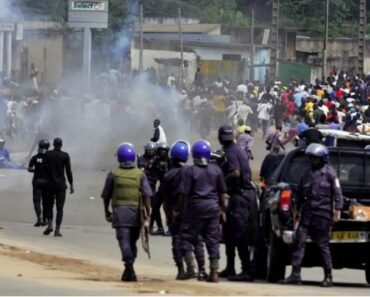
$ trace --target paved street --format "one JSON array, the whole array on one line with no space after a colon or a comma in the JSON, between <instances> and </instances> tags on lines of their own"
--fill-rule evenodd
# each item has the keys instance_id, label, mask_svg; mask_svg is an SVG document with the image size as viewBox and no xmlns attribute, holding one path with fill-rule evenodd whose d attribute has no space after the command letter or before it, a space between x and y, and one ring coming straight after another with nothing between
<instances>
[{"instance_id":1,"label":"paved street","mask_svg":"<svg viewBox=\"0 0 370 297\"><path fill-rule=\"evenodd\" d=\"M76 193L67 197L64 222L62 230L63 238L46 237L42 235L43 229L33 227L34 219L31 191L31 175L24 171L18 171L0 170L0 191L1 195L0 222L0 243L9 246L16 246L22 249L23 253L38 252L43 255L55 255L69 258L86 260L92 265L101 265L98 267L107 267L111 273L103 281L113 282L107 291L112 295L149 293L154 294L168 292L174 294L217 294L217 292L227 294L270 294L293 295L319 294L350 295L368 295L370 289L365 286L364 272L357 270L343 270L334 272L335 288L323 289L318 286L322 278L322 269L303 269L303 279L308 281L307 286L295 287L284 287L280 285L272 285L259 282L252 284L222 282L218 285L199 283L195 281L188 282L190 286L185 291L183 283L173 281L176 271L171 256L170 239L166 237L151 237L152 259L148 259L140 250L137 265L137 271L139 278L146 282L149 291L140 291L140 285L123 285L114 281L119 280L122 267L119 250L114 236L114 232L104 220L103 206L99 195L107 172L100 170L75 172L76 187ZM72 287L59 288L53 283L43 283L33 284L34 280L15 277L14 272L7 275L7 271L3 268L0 274L0 285L5 284L0 292L9 295L23 294L29 292L42 295L46 292L52 295L67 294L81 295L102 294L101 292L91 291L80 285L69 283ZM27 258L27 261L42 265L44 260ZM222 257L221 268L225 266L225 257ZM61 270L68 272L68 265ZM99 280L99 273L93 280ZM55 266L52 270L58 270L59 266ZM85 271L77 271L83 275ZM74 267L71 272L77 272ZM19 254L15 257L19 260ZM6 254L7 258L12 255Z\"/></svg>"}]
</instances>

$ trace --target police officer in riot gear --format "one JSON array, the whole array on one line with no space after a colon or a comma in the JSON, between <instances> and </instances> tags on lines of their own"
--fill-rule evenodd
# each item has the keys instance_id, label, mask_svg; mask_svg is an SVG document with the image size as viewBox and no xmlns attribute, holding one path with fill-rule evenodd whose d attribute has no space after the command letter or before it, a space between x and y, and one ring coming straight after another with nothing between
<instances>
[{"instance_id":1,"label":"police officer in riot gear","mask_svg":"<svg viewBox=\"0 0 370 297\"><path fill-rule=\"evenodd\" d=\"M139 169L140 168L143 169L146 174L148 175L155 159L156 155L156 144L152 142L150 142L144 146L144 154L138 157L137 165Z\"/></svg>"},{"instance_id":2,"label":"police officer in riot gear","mask_svg":"<svg viewBox=\"0 0 370 297\"><path fill-rule=\"evenodd\" d=\"M176 142L171 146L170 155L172 163L172 168L164 175L163 182L161 185L161 193L163 193L164 199L164 208L166 215L168 225L172 239L172 252L175 263L178 269L177 280L183 280L195 277L195 271L193 266L188 266L185 273L184 262L180 244L180 232L182 220L181 216L177 213L175 218L173 213L180 198L181 199L179 191L179 186L180 185L184 174L187 167L183 166L188 160L190 151L190 145L186 142L181 140ZM206 280L208 276L205 271L204 245L203 241L199 240L195 242L194 251L198 266L198 280Z\"/></svg>"},{"instance_id":3,"label":"police officer in riot gear","mask_svg":"<svg viewBox=\"0 0 370 297\"><path fill-rule=\"evenodd\" d=\"M121 280L130 282L137 281L134 264L137 254L137 250L136 243L140 235L140 205L146 208L147 213L149 213L150 207L150 199L152 192L144 172L136 167L136 153L132 144L124 143L119 146L117 153L117 159L119 167L111 171L106 178L105 185L101 195L104 201L105 218L108 222L112 222L112 227L115 228L117 238L121 252L122 260L125 264L125 268L122 275ZM110 204L112 208L112 212L109 210Z\"/></svg>"},{"instance_id":4,"label":"police officer in riot gear","mask_svg":"<svg viewBox=\"0 0 370 297\"><path fill-rule=\"evenodd\" d=\"M227 264L226 268L220 273L220 277L225 277L232 281L254 281L253 274L248 247L255 245L255 238L256 234L250 230L256 231L252 227L257 226L257 205L255 189L251 182L251 171L247 154L240 146L234 143L234 136L232 126L225 125L220 127L218 133L219 142L223 147L225 154L225 161L222 167L227 187L227 192L230 197L228 207L226 213L226 222L223 227L223 235L226 248ZM238 253L241 261L242 270L240 274L236 275L235 268L235 249L238 249Z\"/></svg>"},{"instance_id":5,"label":"police officer in riot gear","mask_svg":"<svg viewBox=\"0 0 370 297\"><path fill-rule=\"evenodd\" d=\"M158 192L155 192L157 182L162 183L165 173L171 168L171 161L169 157L169 146L165 143L161 143L157 145L157 156L153 163L149 173L149 180L154 193L155 193L152 198L152 210L150 222L150 229L152 235L165 235L163 227L161 215L160 210L163 203L164 198L159 188ZM157 230L154 232L154 221L157 225Z\"/></svg>"},{"instance_id":6,"label":"police officer in riot gear","mask_svg":"<svg viewBox=\"0 0 370 297\"><path fill-rule=\"evenodd\" d=\"M39 140L38 149L38 153L32 157L29 163L28 171L34 174L32 182L33 190L33 199L34 209L36 214L37 220L34 226L36 227L43 226L47 225L45 201L46 203L46 195L47 187L46 189L47 181L47 175L45 155L51 144L45 139Z\"/></svg>"},{"instance_id":7,"label":"police officer in riot gear","mask_svg":"<svg viewBox=\"0 0 370 297\"><path fill-rule=\"evenodd\" d=\"M203 238L208 252L210 264L210 274L207 281L212 282L218 282L218 273L220 253L219 251L220 233L219 223L220 217L224 218L224 212L226 205L226 185L221 171L218 166L209 163L211 155L211 148L208 142L200 140L193 144L192 149L192 156L195 164L186 169L180 187L179 191L186 200L180 199L175 211L176 213L179 211L183 214L180 234L182 251L185 257L185 261L189 263L193 261L192 257L192 249L199 239L199 235Z\"/></svg>"},{"instance_id":8,"label":"police officer in riot gear","mask_svg":"<svg viewBox=\"0 0 370 297\"><path fill-rule=\"evenodd\" d=\"M308 146L306 150L306 155L310 158L311 164L311 168L306 171L301 180L297 192L297 208L298 212L297 217L299 224L293 245L292 262L292 272L290 276L281 283L287 284L301 284L301 266L305 251L305 243L309 235L318 246L321 252L321 256L324 273L323 287L328 287L332 286L332 266L331 255L329 246L331 233L331 223L340 220L340 211L343 206L343 201L340 183L335 171L332 167L328 165L328 149L322 144L313 143Z\"/></svg>"}]
</instances>

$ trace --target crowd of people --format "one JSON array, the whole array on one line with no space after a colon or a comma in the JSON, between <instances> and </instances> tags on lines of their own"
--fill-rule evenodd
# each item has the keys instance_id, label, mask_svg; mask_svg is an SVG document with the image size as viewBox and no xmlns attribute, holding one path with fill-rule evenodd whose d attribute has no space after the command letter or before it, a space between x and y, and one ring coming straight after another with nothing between
<instances>
[{"instance_id":1,"label":"crowd of people","mask_svg":"<svg viewBox=\"0 0 370 297\"><path fill-rule=\"evenodd\" d=\"M257 84L243 83L233 87L229 81L220 79L208 86L194 85L190 91L180 90L175 98L176 115L181 115L189 131L197 131L202 138L206 139L214 128L218 127L218 139L222 147L222 157L213 162L211 145L205 140L198 140L191 146L185 141L176 141L170 149L167 143L167 137L158 119L154 121L154 134L150 142L144 146L144 155L138 156L133 144L123 143L117 150L118 167L108 174L102 194L106 219L115 229L125 268L121 281L137 281L134 266L137 250L136 244L143 226L147 224L151 235L171 235L173 258L178 269L177 280L183 280L195 278L217 283L220 276L231 281L254 281L254 265L251 261L250 248L256 246L258 235L258 200L249 162L254 159L252 151L254 140L260 128L268 153L261 167L261 181L265 183L278 164L287 143L296 140L297 144L308 146L314 143L321 143L323 138L319 129L343 130L350 132L364 132L370 117L370 76L358 76L333 70L326 81L317 80L314 84L292 80L289 86L276 82L263 88ZM35 226L48 225L43 234L48 235L53 231L53 206L56 201L57 213L55 236L61 236L60 229L67 186L65 176L70 184L70 193L74 192L69 155L61 151L62 143L61 138L55 138L53 151L48 151L49 145L46 139L40 140L38 153L30 160L29 171L34 172L33 189L35 208L37 219ZM226 247L227 266L219 273L220 246L221 238ZM53 99L44 105L55 104L59 106L63 101L55 92ZM236 249L241 262L241 272L237 274L235 267ZM205 268L205 248L208 253L210 264L209 274ZM164 230L161 213L162 205L164 209L168 231ZM327 165L324 157L318 156L319 162L318 171ZM176 78L170 78L165 88L175 88ZM8 106L12 105L12 96L5 96L4 103ZM57 122L58 116L57 111L52 118L49 114L49 123ZM40 119L36 119L35 129L40 136ZM332 285L331 278L325 278L325 286ZM185 166L192 153L193 165ZM149 214L143 221L139 221L142 213ZM9 124L6 135L12 136ZM125 112L136 114L126 106ZM341 187L336 183L338 198ZM5 116L8 122L12 117L10 113ZM269 131L272 124L276 127L275 131ZM196 270L193 253L198 264ZM44 205L42 212L40 205L42 200ZM308 150L311 157L316 155Z\"/></svg>"}]
</instances>

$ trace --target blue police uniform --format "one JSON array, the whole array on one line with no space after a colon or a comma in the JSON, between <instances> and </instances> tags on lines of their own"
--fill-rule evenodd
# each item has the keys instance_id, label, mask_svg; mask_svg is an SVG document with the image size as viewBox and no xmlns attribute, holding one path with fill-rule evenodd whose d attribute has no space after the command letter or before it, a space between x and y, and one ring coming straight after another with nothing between
<instances>
[{"instance_id":1,"label":"blue police uniform","mask_svg":"<svg viewBox=\"0 0 370 297\"><path fill-rule=\"evenodd\" d=\"M255 189L251 183L251 171L249 165L249 160L245 151L236 144L232 143L224 147L225 155L225 162L223 166L223 172L225 177L236 170L240 173L240 177L226 182L227 186L227 192L230 197L227 212L227 219L223 229L224 242L226 246L227 264L226 270L220 274L220 276L231 277L235 275L235 249L238 248L238 253L242 263L242 273L248 280L252 274L248 246L255 244L256 233L255 229L257 218L257 206Z\"/></svg>"},{"instance_id":2,"label":"blue police uniform","mask_svg":"<svg viewBox=\"0 0 370 297\"><path fill-rule=\"evenodd\" d=\"M220 257L219 247L220 239L220 229L219 224L220 220L221 208L219 202L219 196L226 193L226 187L222 173L219 167L212 164L206 165L194 165L187 168L184 173L180 187L179 192L187 197L181 228L181 246L185 256L191 252L199 239L199 235L203 237L210 260L210 266L211 270L218 270L218 261Z\"/></svg>"},{"instance_id":3,"label":"blue police uniform","mask_svg":"<svg viewBox=\"0 0 370 297\"><path fill-rule=\"evenodd\" d=\"M300 224L296 234L293 250L292 258L293 274L300 277L300 269L305 250L305 242L309 235L313 241L317 243L321 253L322 264L326 274L331 272L332 266L331 255L329 245L330 241L331 225L334 210L340 210L343 206L343 202L340 184L335 171L331 166L326 165L320 169L316 170L309 169L303 176L299 185L297 201L297 208L301 210Z\"/></svg>"},{"instance_id":4,"label":"blue police uniform","mask_svg":"<svg viewBox=\"0 0 370 297\"><path fill-rule=\"evenodd\" d=\"M182 222L182 218L181 217L174 221L173 216L173 212L178 202L179 192L179 186L182 181L184 173L187 167L183 167L179 164L175 164L174 167L167 172L164 177L161 186L161 191L164 197L165 208L168 224L172 239L172 250L173 258L175 262L179 269L179 275L183 270L183 255L181 250L180 239L180 230ZM194 252L198 265L198 269L200 273L204 273L205 260L204 253L204 244L202 240L197 240L194 247ZM178 275L178 279L182 277Z\"/></svg>"}]
</instances>

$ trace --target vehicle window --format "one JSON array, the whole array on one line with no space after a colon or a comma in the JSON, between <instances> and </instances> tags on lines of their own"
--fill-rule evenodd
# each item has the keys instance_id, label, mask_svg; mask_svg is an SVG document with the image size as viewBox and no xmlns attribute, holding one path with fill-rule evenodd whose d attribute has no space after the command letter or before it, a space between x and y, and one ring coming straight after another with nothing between
<instances>
[{"instance_id":1,"label":"vehicle window","mask_svg":"<svg viewBox=\"0 0 370 297\"><path fill-rule=\"evenodd\" d=\"M303 155L298 155L291 159L290 163L286 165L284 169L283 167L282 177L282 181L288 183L295 184L299 184L300 180L305 172L310 166L310 163L308 157L302 154Z\"/></svg>"},{"instance_id":2,"label":"vehicle window","mask_svg":"<svg viewBox=\"0 0 370 297\"><path fill-rule=\"evenodd\" d=\"M338 176L342 185L355 186L363 186L365 182L365 162L364 164L365 159L363 154L345 153L341 152L338 158L332 160L339 163L334 166L338 166Z\"/></svg>"},{"instance_id":3,"label":"vehicle window","mask_svg":"<svg viewBox=\"0 0 370 297\"><path fill-rule=\"evenodd\" d=\"M366 153L366 162L365 160L366 167L365 184L365 185L369 186L370 184L370 153Z\"/></svg>"},{"instance_id":4,"label":"vehicle window","mask_svg":"<svg viewBox=\"0 0 370 297\"><path fill-rule=\"evenodd\" d=\"M358 154L351 152L341 152L340 155L333 153L329 156L329 163L337 173L342 186L357 186L370 185L370 154L367 154L366 162L363 154ZM282 169L281 181L289 183L298 184L304 173L310 166L309 158L302 153L292 158L289 164L285 164L283 170ZM366 174L364 173L366 168Z\"/></svg>"}]
</instances>

